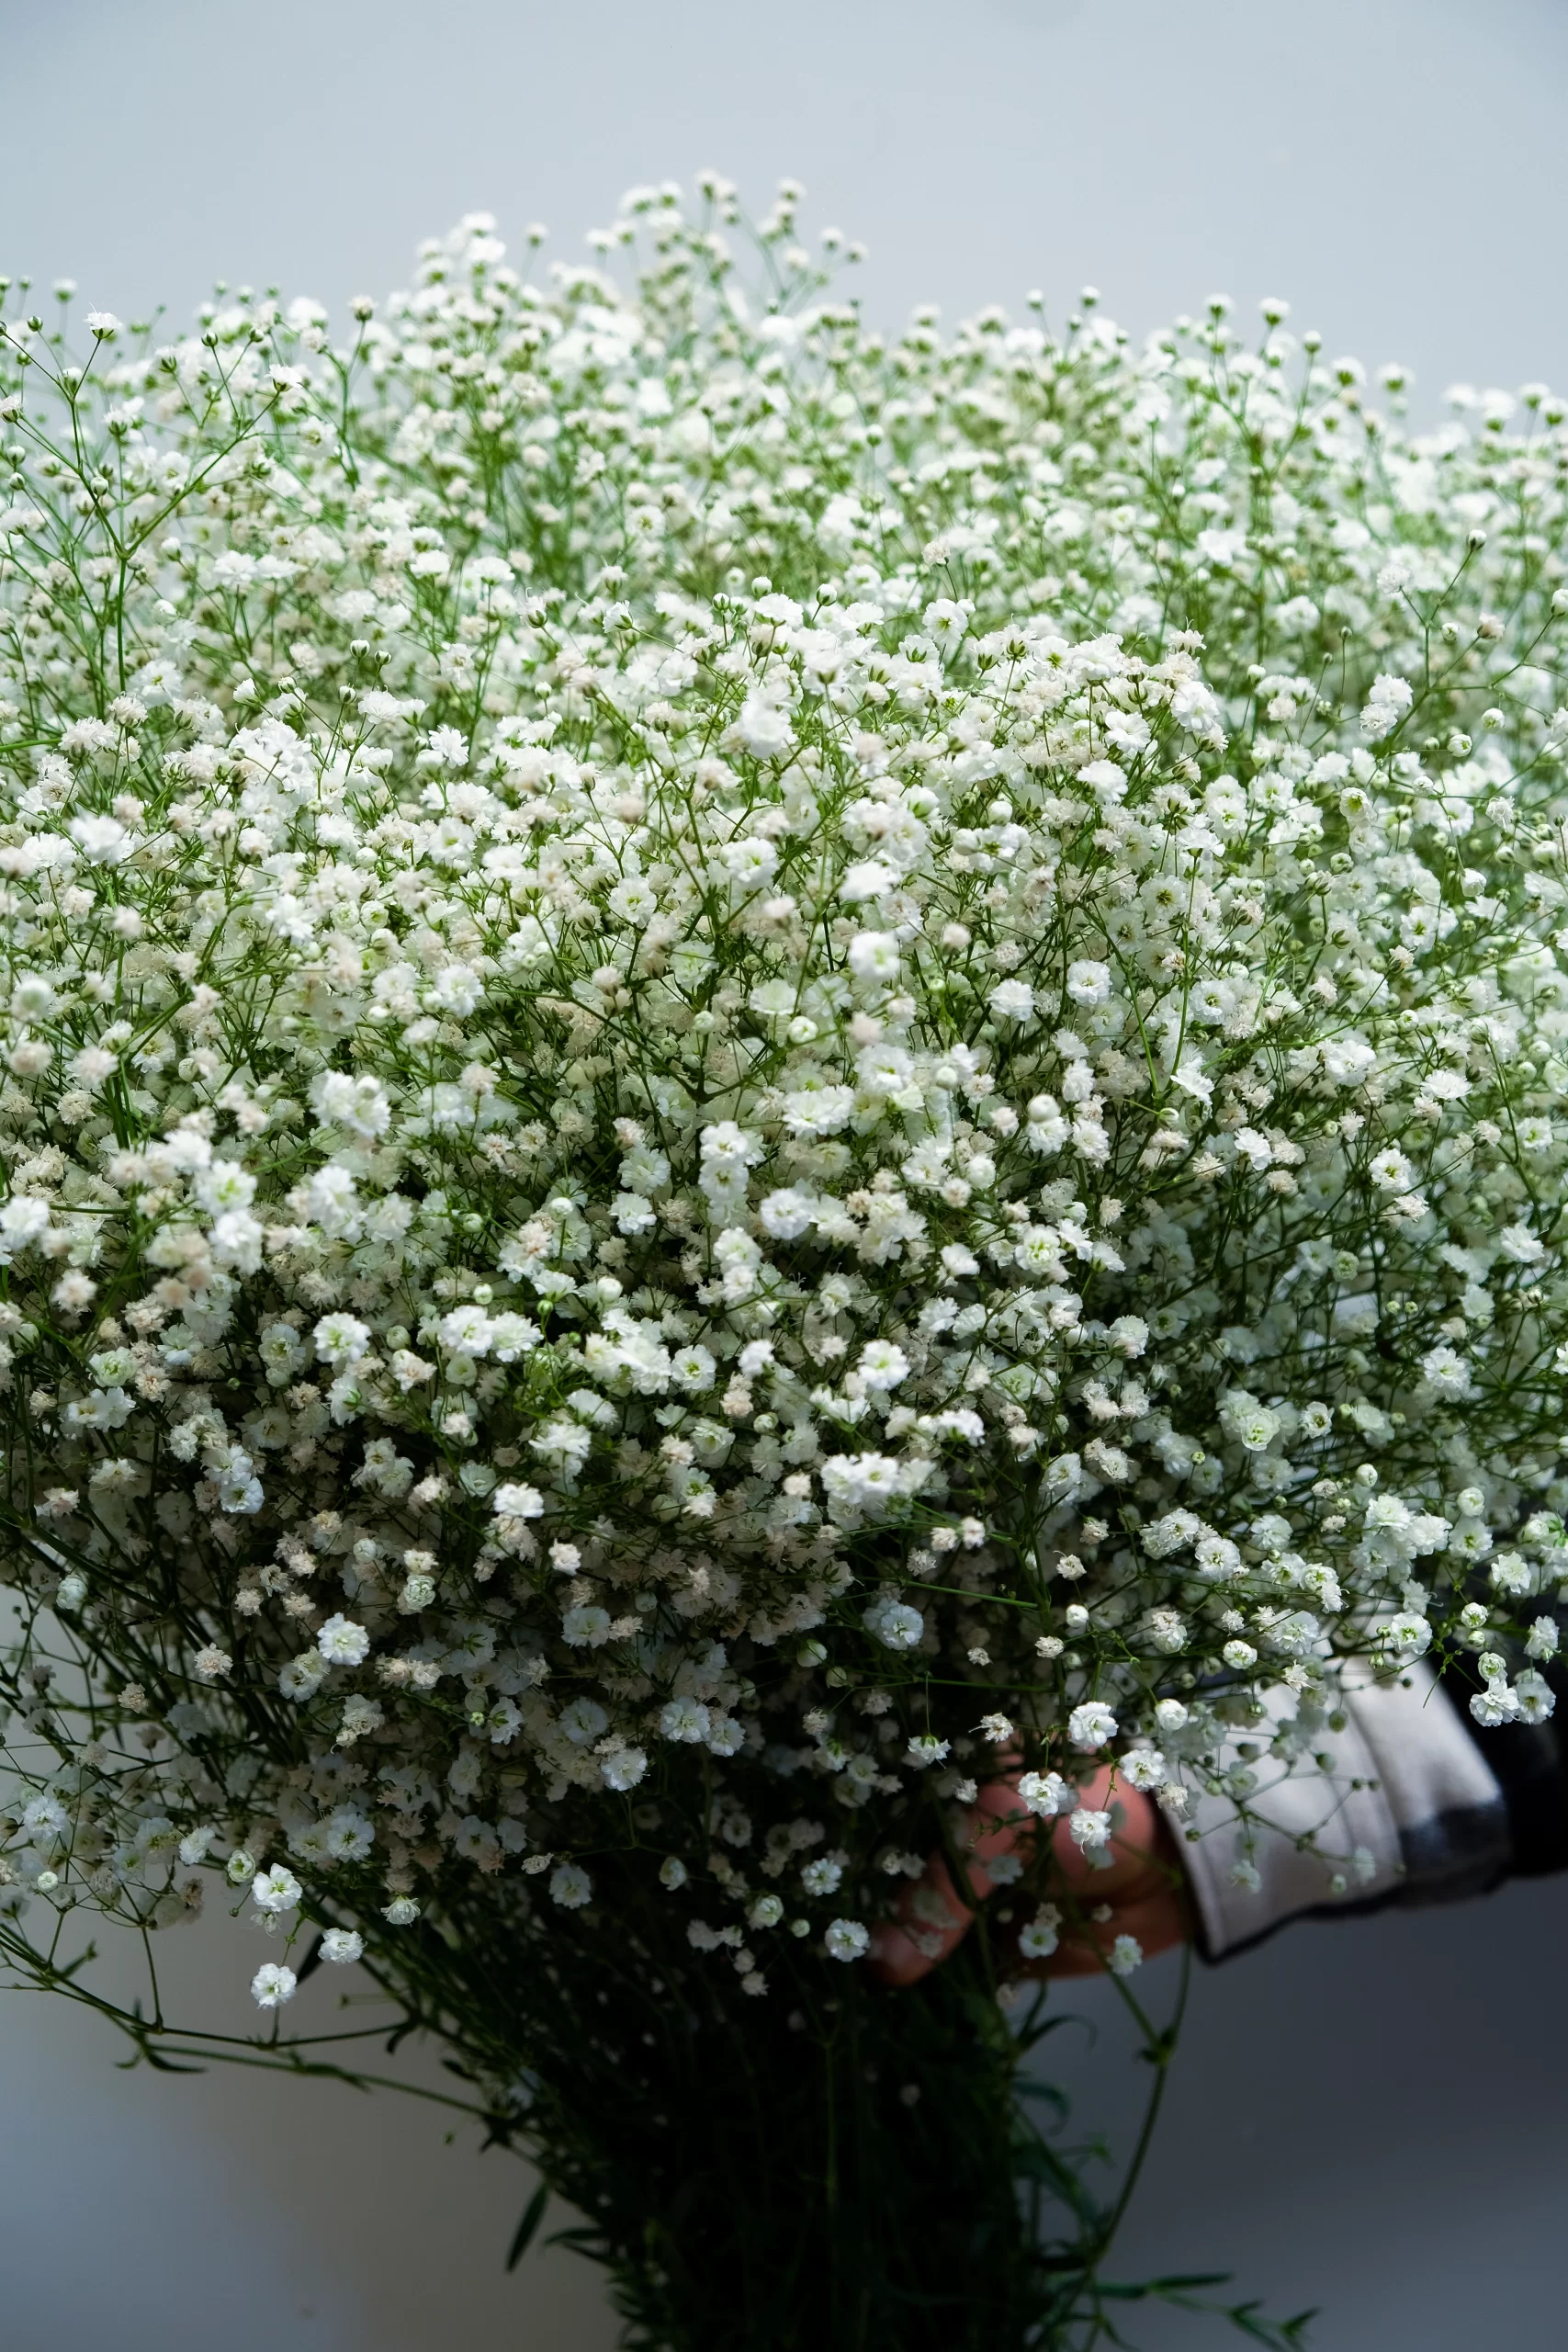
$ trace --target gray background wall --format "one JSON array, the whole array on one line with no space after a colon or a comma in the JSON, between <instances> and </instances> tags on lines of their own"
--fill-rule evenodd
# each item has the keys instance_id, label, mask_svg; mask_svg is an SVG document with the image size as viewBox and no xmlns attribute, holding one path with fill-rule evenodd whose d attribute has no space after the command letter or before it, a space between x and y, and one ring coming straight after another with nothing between
<instances>
[{"instance_id":1,"label":"gray background wall","mask_svg":"<svg viewBox=\"0 0 1568 2352\"><path fill-rule=\"evenodd\" d=\"M799 0L788 10L706 0L277 0L244 9L226 0L0 0L0 268L76 277L85 298L130 316L160 298L179 321L219 275L341 299L400 282L413 241L484 205L512 232L540 217L568 254L628 184L717 166L762 207L781 173L807 181L809 217L869 241L863 300L889 321L928 298L954 315L1041 285L1058 317L1087 278L1135 334L1223 288L1245 305L1279 291L1338 349L1413 367L1430 412L1450 381L1568 383L1562 224L1568 216L1568 16L1550 0L1318 0L1312 8L1258 0ZM1122 2273L1230 2267L1278 2312L1322 2303L1318 2352L1564 2341L1560 2260L1568 2061L1561 2030L1568 1887L1546 1883L1460 1911L1300 1929L1199 1982L1168 2116L1121 2254ZM607 2352L615 2333L592 2274L558 2251L505 2279L499 2264L528 2179L422 2105L224 2072L191 2081L115 2072L111 2036L65 2007L17 1996L0 2006L0 2338L10 2352L195 2352L220 2340L228 2352L411 2352L476 2340L547 2352ZM222 1922L169 1939L166 1965L189 2010L243 2032L254 1944ZM1070 2069L1086 2119L1117 2134L1140 2077L1098 1987L1088 1988ZM1231 2338L1213 2323L1154 2318L1137 2333L1162 2352L1202 2352ZM324 2025L333 1985L316 1978L293 2014Z\"/></svg>"}]
</instances>

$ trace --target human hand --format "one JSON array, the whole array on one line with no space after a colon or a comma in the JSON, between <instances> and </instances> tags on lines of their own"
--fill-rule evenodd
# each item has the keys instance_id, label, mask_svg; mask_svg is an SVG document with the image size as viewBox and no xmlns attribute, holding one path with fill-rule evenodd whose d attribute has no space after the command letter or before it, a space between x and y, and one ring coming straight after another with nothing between
<instances>
[{"instance_id":1,"label":"human hand","mask_svg":"<svg viewBox=\"0 0 1568 2352\"><path fill-rule=\"evenodd\" d=\"M1055 1875L1067 1901L1057 1950L1047 1960L1018 1961L1012 1973L1032 1977L1092 1974L1103 1969L1116 1936L1132 1935L1147 1957L1185 1940L1190 1930L1179 1870L1165 1819L1150 1797L1120 1782L1110 1766L1101 1769L1081 1793L1085 1806L1108 1809L1114 1798L1123 1816L1110 1843L1108 1860L1096 1863L1072 1839L1066 1819L1057 1818L1051 1830ZM918 1982L948 1957L966 1934L975 1917L942 1853L933 1853L920 1880L905 1890L897 1921L878 1928L873 1943L873 1967L884 1981L901 1987ZM1033 1842L1039 1825L1018 1799L1016 1771L982 1786L970 1813L964 1854L968 1886L978 1902L997 1884L987 1864Z\"/></svg>"}]
</instances>

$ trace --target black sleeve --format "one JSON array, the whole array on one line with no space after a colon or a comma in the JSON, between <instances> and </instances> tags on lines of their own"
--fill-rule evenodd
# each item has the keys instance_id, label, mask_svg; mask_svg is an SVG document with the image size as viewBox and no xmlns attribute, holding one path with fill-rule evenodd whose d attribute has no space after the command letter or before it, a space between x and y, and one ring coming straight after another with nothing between
<instances>
[{"instance_id":1,"label":"black sleeve","mask_svg":"<svg viewBox=\"0 0 1568 2352\"><path fill-rule=\"evenodd\" d=\"M1568 1870L1568 1672L1555 1660L1540 1668L1559 1704L1556 1714L1540 1724L1506 1724L1490 1729L1478 1724L1470 1712L1469 1698L1483 1688L1472 1659L1462 1657L1445 1666L1440 1681L1498 1783L1507 1814L1511 1852L1507 1876L1538 1876Z\"/></svg>"}]
</instances>

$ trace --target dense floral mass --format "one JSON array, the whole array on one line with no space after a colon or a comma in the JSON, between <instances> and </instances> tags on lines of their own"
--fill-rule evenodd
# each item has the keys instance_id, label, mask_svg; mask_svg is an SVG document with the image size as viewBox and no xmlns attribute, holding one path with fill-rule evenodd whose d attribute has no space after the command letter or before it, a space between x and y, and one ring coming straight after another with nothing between
<instances>
[{"instance_id":1,"label":"dense floral mass","mask_svg":"<svg viewBox=\"0 0 1568 2352\"><path fill-rule=\"evenodd\" d=\"M1568 1145L1562 403L1459 391L1454 424L1423 433L1270 305L1256 345L1211 308L1138 348L1086 301L1060 336L987 311L955 333L873 334L795 246L794 190L761 225L747 294L723 184L633 193L596 266L522 277L482 215L423 251L413 290L333 322L316 303L226 292L173 345L98 311L53 332L13 288L0 346L0 867L6 944L0 1228L11 1725L2 1874L16 1939L78 1904L169 1923L215 1869L286 1954L303 1915L337 1961L391 1951L418 1918L469 1934L478 1894L521 1934L614 1936L633 1901L687 1956L763 1996L784 1943L852 1963L977 1778L1013 1759L1027 1806L1103 1845L1113 1815L1079 1799L1104 1765L1181 1810L1222 1783L1235 1800L1239 1876L1273 1776L1328 1765L1341 1665L1471 1657L1482 1721L1546 1713L1564 1537L1562 1175ZM275 1956L254 1976L263 2008L288 2000L297 1971ZM1251 1762L1225 1748L1284 1690ZM1325 1836L1325 1889L1355 1877Z\"/></svg>"}]
</instances>

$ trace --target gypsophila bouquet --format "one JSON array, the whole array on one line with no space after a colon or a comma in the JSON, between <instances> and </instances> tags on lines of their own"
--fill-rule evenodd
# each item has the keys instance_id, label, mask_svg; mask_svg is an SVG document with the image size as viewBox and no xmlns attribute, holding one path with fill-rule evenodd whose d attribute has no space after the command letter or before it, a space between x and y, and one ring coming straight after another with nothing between
<instances>
[{"instance_id":1,"label":"gypsophila bouquet","mask_svg":"<svg viewBox=\"0 0 1568 2352\"><path fill-rule=\"evenodd\" d=\"M1081 1799L1106 1765L1179 1820L1196 1794L1228 1792L1241 1883L1269 1774L1317 1768L1343 1677L1469 1656L1483 1722L1546 1713L1563 1548L1562 1175L1568 1150L1562 404L1457 394L1458 422L1424 435L1270 305L1256 345L1210 311L1137 348L1086 300L1061 335L987 311L955 334L873 334L795 243L794 187L739 249L732 189L634 191L592 266L519 275L483 215L423 249L413 289L333 325L316 303L227 291L173 345L99 311L50 328L12 287L0 345L0 871L5 932L0 1240L9 1739L0 1902L14 1970L77 1991L62 1956L79 1911L164 1928L217 1894L275 1939L236 1982L280 2014L307 1962L364 1959L406 2024L442 2035L490 2120L577 2201L643 2345L1024 2346L1094 2326L1104 2214L1010 2098L1019 2046L995 1999L1012 1951L1048 1955L1061 1910L1044 1843L998 1920L916 1995L876 1986L863 1963L877 1926L1004 1758L1029 1812L1103 1846L1113 1812ZM1325 1894L1357 1873L1330 1830L1320 1846ZM1250 1769L1225 1743L1268 1724Z\"/></svg>"}]
</instances>

